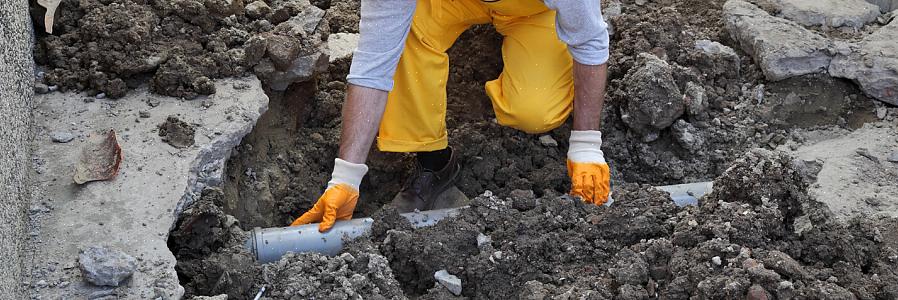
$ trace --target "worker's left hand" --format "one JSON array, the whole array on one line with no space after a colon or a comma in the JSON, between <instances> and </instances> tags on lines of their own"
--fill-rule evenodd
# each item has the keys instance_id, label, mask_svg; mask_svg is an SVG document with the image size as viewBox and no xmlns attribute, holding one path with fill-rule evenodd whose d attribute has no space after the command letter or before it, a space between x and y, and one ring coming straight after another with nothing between
<instances>
[{"instance_id":1,"label":"worker's left hand","mask_svg":"<svg viewBox=\"0 0 898 300\"><path fill-rule=\"evenodd\" d=\"M572 131L570 142L570 148L568 154L567 165L568 173L571 179L572 185L570 195L581 197L584 202L600 205L605 204L608 200L610 192L610 169L604 158L603 152L601 150L601 133L598 131Z\"/></svg>"}]
</instances>

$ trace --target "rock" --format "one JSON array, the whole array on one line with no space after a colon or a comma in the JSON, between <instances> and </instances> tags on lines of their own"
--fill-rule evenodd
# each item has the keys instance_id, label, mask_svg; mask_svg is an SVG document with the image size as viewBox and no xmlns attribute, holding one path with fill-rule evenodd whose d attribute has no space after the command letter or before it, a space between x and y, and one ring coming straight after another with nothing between
<instances>
[{"instance_id":1,"label":"rock","mask_svg":"<svg viewBox=\"0 0 898 300\"><path fill-rule=\"evenodd\" d=\"M52 132L50 135L52 141L58 143L67 143L71 142L74 138L74 134L67 132Z\"/></svg>"},{"instance_id":2,"label":"rock","mask_svg":"<svg viewBox=\"0 0 898 300\"><path fill-rule=\"evenodd\" d=\"M685 95L685 101L686 113L690 116L695 117L702 116L708 107L709 103L706 97L706 93L705 89L701 86L693 82L689 82L686 84Z\"/></svg>"},{"instance_id":3,"label":"rock","mask_svg":"<svg viewBox=\"0 0 898 300\"><path fill-rule=\"evenodd\" d=\"M659 131L669 126L685 112L684 98L676 84L669 64L652 54L642 53L639 57L639 66L631 69L624 77L624 82L628 83L625 87L625 92L630 100L622 107L621 115L624 122L634 131L641 134L647 143L656 139Z\"/></svg>"},{"instance_id":4,"label":"rock","mask_svg":"<svg viewBox=\"0 0 898 300\"><path fill-rule=\"evenodd\" d=\"M328 63L325 46L318 28L324 15L324 11L312 5L307 1L294 1L296 14L279 24L263 38L260 44L265 47L269 59L263 60L254 67L254 71L262 81L275 91L284 91L292 83L307 81L319 72L326 70ZM290 9L280 11L291 11L295 8ZM273 15L278 15L277 10Z\"/></svg>"},{"instance_id":5,"label":"rock","mask_svg":"<svg viewBox=\"0 0 898 300\"><path fill-rule=\"evenodd\" d=\"M37 94L45 94L49 92L50 91L48 86L45 84L37 82L37 83L34 84L34 92Z\"/></svg>"},{"instance_id":6,"label":"rock","mask_svg":"<svg viewBox=\"0 0 898 300\"><path fill-rule=\"evenodd\" d=\"M483 233L479 233L477 237L477 245L479 249L485 249L489 247L491 247L492 240L490 236L484 235Z\"/></svg>"},{"instance_id":7,"label":"rock","mask_svg":"<svg viewBox=\"0 0 898 300\"><path fill-rule=\"evenodd\" d=\"M741 70L740 59L737 53L731 48L718 42L709 40L695 40L694 47L698 52L698 58L694 63L706 73L711 76L717 76L722 75L731 78L739 77Z\"/></svg>"},{"instance_id":8,"label":"rock","mask_svg":"<svg viewBox=\"0 0 898 300\"><path fill-rule=\"evenodd\" d=\"M226 294L221 294L223 295L209 296L195 296L190 300L226 300L228 299L228 295Z\"/></svg>"},{"instance_id":9,"label":"rock","mask_svg":"<svg viewBox=\"0 0 898 300\"><path fill-rule=\"evenodd\" d=\"M780 281L782 282L778 283L776 293L777 299L792 299L794 296L794 286L792 282L788 281Z\"/></svg>"},{"instance_id":10,"label":"rock","mask_svg":"<svg viewBox=\"0 0 898 300\"><path fill-rule=\"evenodd\" d=\"M48 285L47 281L45 280L39 280L34 286L38 288L46 288Z\"/></svg>"},{"instance_id":11,"label":"rock","mask_svg":"<svg viewBox=\"0 0 898 300\"><path fill-rule=\"evenodd\" d=\"M261 19L267 17L273 10L263 1L259 0L248 4L245 8L245 12L248 17L255 19Z\"/></svg>"},{"instance_id":12,"label":"rock","mask_svg":"<svg viewBox=\"0 0 898 300\"><path fill-rule=\"evenodd\" d=\"M444 269L434 273L434 279L446 288L452 293L457 296L461 294L462 290L462 284L460 279L454 275L450 274Z\"/></svg>"},{"instance_id":13,"label":"rock","mask_svg":"<svg viewBox=\"0 0 898 300\"><path fill-rule=\"evenodd\" d=\"M714 265L718 266L722 265L722 262L721 257L717 256L713 256L711 260Z\"/></svg>"},{"instance_id":14,"label":"rock","mask_svg":"<svg viewBox=\"0 0 898 300\"><path fill-rule=\"evenodd\" d=\"M107 97L106 93L99 93L94 97L97 99L105 99Z\"/></svg>"},{"instance_id":15,"label":"rock","mask_svg":"<svg viewBox=\"0 0 898 300\"><path fill-rule=\"evenodd\" d=\"M833 60L829 68L830 76L850 79L856 82L866 94L879 100L894 105L898 105L898 41L898 21L894 20L887 25L882 27L862 40L857 46L858 50L847 54L838 54Z\"/></svg>"},{"instance_id":16,"label":"rock","mask_svg":"<svg viewBox=\"0 0 898 300\"><path fill-rule=\"evenodd\" d=\"M725 3L723 7L725 26L731 37L735 39L743 50L752 56L768 80L776 81L795 76L824 71L829 65L832 58L830 54L833 46L831 41L821 35L811 31L794 22L772 16L753 4L740 0L730 0Z\"/></svg>"},{"instance_id":17,"label":"rock","mask_svg":"<svg viewBox=\"0 0 898 300\"><path fill-rule=\"evenodd\" d=\"M680 118L672 127L672 133L679 144L684 148L692 152L702 149L705 141L703 137L699 135L699 131L691 124Z\"/></svg>"},{"instance_id":18,"label":"rock","mask_svg":"<svg viewBox=\"0 0 898 300\"><path fill-rule=\"evenodd\" d=\"M150 118L151 115L150 112L142 110L138 112L140 118Z\"/></svg>"},{"instance_id":19,"label":"rock","mask_svg":"<svg viewBox=\"0 0 898 300\"><path fill-rule=\"evenodd\" d=\"M360 36L356 33L337 33L329 35L327 43L327 53L329 57L329 62L333 62L342 59L348 59L353 55L353 51L357 48Z\"/></svg>"},{"instance_id":20,"label":"rock","mask_svg":"<svg viewBox=\"0 0 898 300\"><path fill-rule=\"evenodd\" d=\"M806 26L844 27L861 28L866 24L875 21L880 14L879 7L863 0L780 0L776 2L781 16Z\"/></svg>"},{"instance_id":21,"label":"rock","mask_svg":"<svg viewBox=\"0 0 898 300\"><path fill-rule=\"evenodd\" d=\"M876 5L880 8L880 12L884 13L896 10L898 10L898 0L865 0L868 2L872 4Z\"/></svg>"},{"instance_id":22,"label":"rock","mask_svg":"<svg viewBox=\"0 0 898 300\"><path fill-rule=\"evenodd\" d=\"M80 253L79 258L80 268L85 279L94 284L100 286L119 286L123 281L131 276L135 270L137 263L135 258L117 250L100 247L89 247Z\"/></svg>"},{"instance_id":23,"label":"rock","mask_svg":"<svg viewBox=\"0 0 898 300\"><path fill-rule=\"evenodd\" d=\"M539 141L543 146L550 147L557 147L558 143L552 136L548 135L543 135L539 137Z\"/></svg>"},{"instance_id":24,"label":"rock","mask_svg":"<svg viewBox=\"0 0 898 300\"><path fill-rule=\"evenodd\" d=\"M898 151L893 151L887 158L886 160L889 162L896 163L898 163Z\"/></svg>"},{"instance_id":25,"label":"rock","mask_svg":"<svg viewBox=\"0 0 898 300\"><path fill-rule=\"evenodd\" d=\"M752 285L749 289L747 294L746 297L747 300L765 300L770 299L765 289L759 285L755 284L757 285Z\"/></svg>"}]
</instances>

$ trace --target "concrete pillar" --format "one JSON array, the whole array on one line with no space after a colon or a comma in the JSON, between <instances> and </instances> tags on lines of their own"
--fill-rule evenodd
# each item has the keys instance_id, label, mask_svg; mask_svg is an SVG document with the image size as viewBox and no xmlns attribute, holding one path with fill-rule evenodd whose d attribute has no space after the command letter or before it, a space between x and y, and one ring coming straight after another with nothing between
<instances>
[{"instance_id":1,"label":"concrete pillar","mask_svg":"<svg viewBox=\"0 0 898 300\"><path fill-rule=\"evenodd\" d=\"M6 0L0 7L0 75L0 142L0 242L0 299L27 299L20 285L23 270L22 257L26 219L26 209L30 200L30 190L28 174L30 173L30 147L32 119L33 79L33 69L31 25L28 15L28 0Z\"/></svg>"}]
</instances>

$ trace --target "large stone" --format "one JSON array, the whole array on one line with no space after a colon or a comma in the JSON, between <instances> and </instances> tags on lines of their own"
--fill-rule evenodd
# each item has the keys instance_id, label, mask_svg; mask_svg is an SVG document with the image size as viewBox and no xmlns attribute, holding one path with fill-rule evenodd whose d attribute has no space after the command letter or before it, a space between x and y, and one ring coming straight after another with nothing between
<instances>
[{"instance_id":1,"label":"large stone","mask_svg":"<svg viewBox=\"0 0 898 300\"><path fill-rule=\"evenodd\" d=\"M876 19L880 14L880 10L878 6L867 2L863 0L778 0L777 3L781 16L807 26L846 27L860 28Z\"/></svg>"},{"instance_id":2,"label":"large stone","mask_svg":"<svg viewBox=\"0 0 898 300\"><path fill-rule=\"evenodd\" d=\"M738 42L741 48L752 56L768 80L776 81L795 76L825 71L830 64L832 43L826 38L803 27L795 22L772 16L753 4L740 0L730 0L725 3L723 7L725 26L730 35Z\"/></svg>"},{"instance_id":3,"label":"large stone","mask_svg":"<svg viewBox=\"0 0 898 300\"><path fill-rule=\"evenodd\" d=\"M79 258L80 268L85 279L94 284L100 286L119 286L122 282L133 274L137 266L136 258L118 250L100 247L89 247L80 253Z\"/></svg>"},{"instance_id":4,"label":"large stone","mask_svg":"<svg viewBox=\"0 0 898 300\"><path fill-rule=\"evenodd\" d=\"M884 26L872 34L864 38L859 44L855 46L856 50L844 55L837 55L828 69L831 76L851 79L858 83L862 90L870 96L893 105L898 105L898 21L894 20L889 24Z\"/></svg>"},{"instance_id":5,"label":"large stone","mask_svg":"<svg viewBox=\"0 0 898 300\"><path fill-rule=\"evenodd\" d=\"M710 76L717 77L715 76L723 75L729 78L734 78L740 76L740 59L737 53L731 48L718 42L709 40L695 40L694 47L698 53L698 59L694 62L702 71Z\"/></svg>"},{"instance_id":6,"label":"large stone","mask_svg":"<svg viewBox=\"0 0 898 300\"><path fill-rule=\"evenodd\" d=\"M291 11L295 10L296 14L278 25L270 32L265 34L261 39L266 46L269 59L263 60L253 68L255 72L270 89L277 91L283 91L293 83L307 81L321 71L326 70L328 61L326 51L326 46L323 40L322 31L319 27L324 14L323 10L312 5L306 0L295 0L290 3Z\"/></svg>"},{"instance_id":7,"label":"large stone","mask_svg":"<svg viewBox=\"0 0 898 300\"><path fill-rule=\"evenodd\" d=\"M652 141L657 139L659 131L669 126L685 112L684 98L674 79L671 66L666 62L651 54L643 53L639 55L640 65L632 69L624 76L625 91L629 98L626 105L622 107L622 119L633 131L642 134L644 141Z\"/></svg>"}]
</instances>

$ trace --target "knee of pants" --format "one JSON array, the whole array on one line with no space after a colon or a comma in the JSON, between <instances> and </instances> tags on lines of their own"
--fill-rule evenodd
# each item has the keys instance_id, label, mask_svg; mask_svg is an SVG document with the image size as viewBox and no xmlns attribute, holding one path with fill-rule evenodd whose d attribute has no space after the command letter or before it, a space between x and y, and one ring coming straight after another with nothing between
<instances>
[{"instance_id":1,"label":"knee of pants","mask_svg":"<svg viewBox=\"0 0 898 300\"><path fill-rule=\"evenodd\" d=\"M572 109L572 102L568 101L562 101L556 105L550 106L543 104L546 98L535 98L537 99L524 100L517 103L533 103L533 105L524 105L511 111L497 112L497 119L500 124L507 126L532 134L545 133L562 125L566 120ZM518 99L511 99L512 102Z\"/></svg>"}]
</instances>

